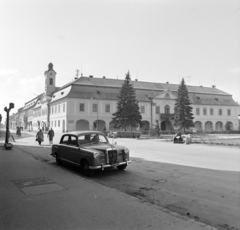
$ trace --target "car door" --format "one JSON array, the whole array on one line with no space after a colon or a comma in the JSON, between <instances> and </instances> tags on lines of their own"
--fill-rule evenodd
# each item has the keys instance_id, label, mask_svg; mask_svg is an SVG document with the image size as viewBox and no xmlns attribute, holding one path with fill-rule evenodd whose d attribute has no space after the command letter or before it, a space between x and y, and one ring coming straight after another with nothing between
<instances>
[{"instance_id":1,"label":"car door","mask_svg":"<svg viewBox=\"0 0 240 230\"><path fill-rule=\"evenodd\" d=\"M69 135L65 135L61 138L59 146L60 152L60 158L67 160L67 153L68 147Z\"/></svg>"},{"instance_id":2,"label":"car door","mask_svg":"<svg viewBox=\"0 0 240 230\"><path fill-rule=\"evenodd\" d=\"M80 164L79 151L80 151L79 148L78 140L77 136L73 135L72 135L70 136L69 137L68 146L68 150L67 152L69 161L70 161L75 164Z\"/></svg>"}]
</instances>

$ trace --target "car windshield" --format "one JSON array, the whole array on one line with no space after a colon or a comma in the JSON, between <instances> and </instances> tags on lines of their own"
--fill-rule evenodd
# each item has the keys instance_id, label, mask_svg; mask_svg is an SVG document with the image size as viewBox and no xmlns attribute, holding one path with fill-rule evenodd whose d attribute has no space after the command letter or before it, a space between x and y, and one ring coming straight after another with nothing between
<instances>
[{"instance_id":1,"label":"car windshield","mask_svg":"<svg viewBox=\"0 0 240 230\"><path fill-rule=\"evenodd\" d=\"M86 135L82 135L78 137L79 144L82 145L88 145L95 144L108 143L108 141L106 137L104 135L100 134L84 134Z\"/></svg>"}]
</instances>

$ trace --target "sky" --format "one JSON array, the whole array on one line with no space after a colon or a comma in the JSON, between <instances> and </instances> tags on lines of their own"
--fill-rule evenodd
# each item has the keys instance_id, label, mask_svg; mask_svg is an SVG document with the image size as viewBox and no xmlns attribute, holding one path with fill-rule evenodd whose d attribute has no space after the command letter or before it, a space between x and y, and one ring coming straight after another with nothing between
<instances>
[{"instance_id":1,"label":"sky","mask_svg":"<svg viewBox=\"0 0 240 230\"><path fill-rule=\"evenodd\" d=\"M234 100L240 102L240 0L234 0L81 0L0 0L0 114L5 118L4 106L8 107L10 102L15 103L15 108L11 110L11 114L24 106L25 102L44 92L44 72L48 69L48 65L51 61L57 74L55 84L59 87L73 80L77 69L85 76L103 77L117 79L124 79L126 72L130 71L131 79L142 81L179 84L182 78L190 85L210 87L214 84L219 89L232 95Z\"/></svg>"}]
</instances>

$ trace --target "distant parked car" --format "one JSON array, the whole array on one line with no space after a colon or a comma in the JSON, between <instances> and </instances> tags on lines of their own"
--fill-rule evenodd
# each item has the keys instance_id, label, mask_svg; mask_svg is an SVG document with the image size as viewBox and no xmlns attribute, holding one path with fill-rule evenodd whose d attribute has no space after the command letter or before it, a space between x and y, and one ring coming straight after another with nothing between
<instances>
[{"instance_id":1,"label":"distant parked car","mask_svg":"<svg viewBox=\"0 0 240 230\"><path fill-rule=\"evenodd\" d=\"M105 134L101 132L97 131L76 131L67 133L62 136L59 144L54 144L52 147L51 155L56 158L56 163L60 165L64 162L69 162L80 166L82 173L86 176L92 176L95 170L115 167L120 170L125 170L129 163L131 163L129 156L129 149L125 147L111 144Z\"/></svg>"}]
</instances>

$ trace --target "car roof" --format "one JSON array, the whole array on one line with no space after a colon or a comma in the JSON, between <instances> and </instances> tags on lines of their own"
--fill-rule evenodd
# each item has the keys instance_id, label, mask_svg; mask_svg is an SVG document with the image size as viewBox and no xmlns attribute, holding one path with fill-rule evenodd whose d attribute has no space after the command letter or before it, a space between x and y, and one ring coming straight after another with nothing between
<instances>
[{"instance_id":1,"label":"car roof","mask_svg":"<svg viewBox=\"0 0 240 230\"><path fill-rule=\"evenodd\" d=\"M105 134L103 132L97 131L90 131L87 130L83 131L73 131L62 134L64 135L69 134L78 136L82 135L93 134Z\"/></svg>"}]
</instances>

